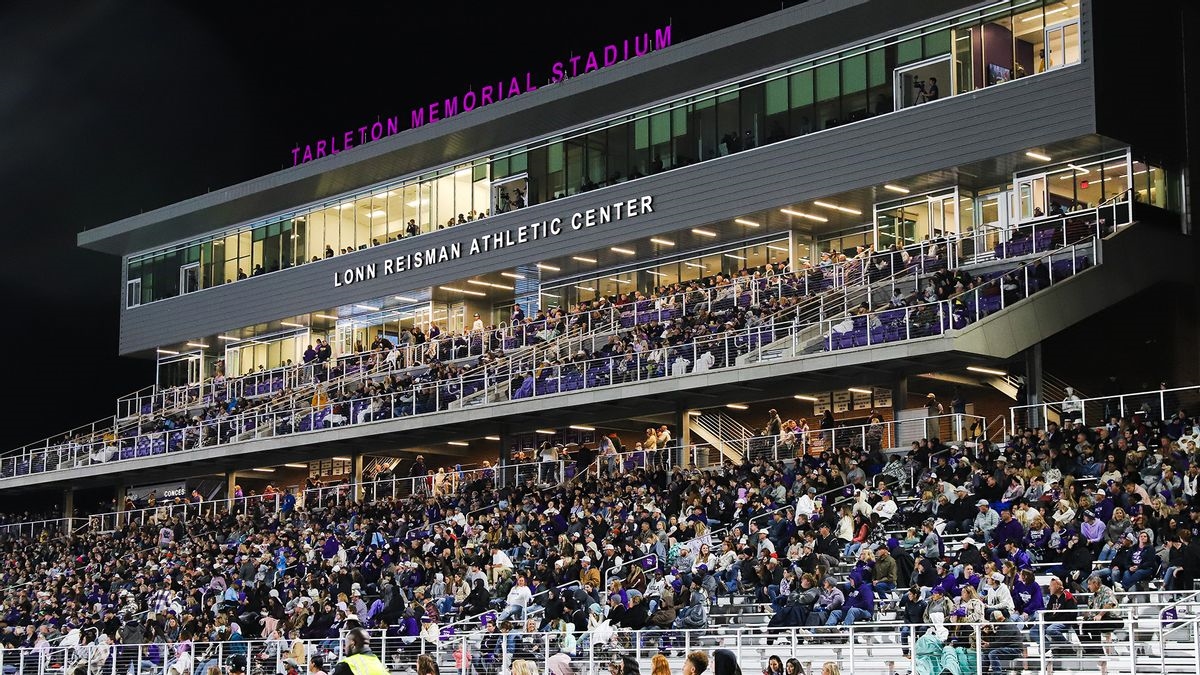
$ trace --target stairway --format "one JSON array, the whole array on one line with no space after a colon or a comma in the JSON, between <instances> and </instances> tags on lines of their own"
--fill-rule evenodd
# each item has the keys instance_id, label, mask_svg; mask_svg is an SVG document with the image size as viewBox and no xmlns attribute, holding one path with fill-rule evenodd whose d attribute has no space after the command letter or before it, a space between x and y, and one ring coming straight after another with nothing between
<instances>
[{"instance_id":1,"label":"stairway","mask_svg":"<svg viewBox=\"0 0 1200 675\"><path fill-rule=\"evenodd\" d=\"M751 449L751 439L759 435L731 417L721 412L706 413L696 416L689 416L689 429L693 437L693 444L698 437L719 451L724 457L739 463L748 455Z\"/></svg>"}]
</instances>

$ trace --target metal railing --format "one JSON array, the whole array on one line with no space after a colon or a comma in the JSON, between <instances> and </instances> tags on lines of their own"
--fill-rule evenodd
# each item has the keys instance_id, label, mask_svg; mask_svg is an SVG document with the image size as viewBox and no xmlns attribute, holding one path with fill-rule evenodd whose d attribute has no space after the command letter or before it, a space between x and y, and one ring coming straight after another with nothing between
<instances>
[{"instance_id":1,"label":"metal railing","mask_svg":"<svg viewBox=\"0 0 1200 675\"><path fill-rule=\"evenodd\" d=\"M1124 419L1136 414L1145 416L1152 420L1170 420L1181 408L1195 409L1200 402L1200 386L1187 386L1079 399L1048 402L1038 404L1014 406L1010 408L1009 424L1011 429L1027 426L1030 422L1040 420L1042 424L1055 418L1077 419L1084 425L1093 427L1103 425L1113 417Z\"/></svg>"}]
</instances>

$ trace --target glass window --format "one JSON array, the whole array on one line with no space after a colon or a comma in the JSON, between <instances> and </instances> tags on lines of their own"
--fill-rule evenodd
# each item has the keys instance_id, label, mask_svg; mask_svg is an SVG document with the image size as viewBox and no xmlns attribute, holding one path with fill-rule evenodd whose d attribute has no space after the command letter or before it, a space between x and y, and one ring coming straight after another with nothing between
<instances>
[{"instance_id":1,"label":"glass window","mask_svg":"<svg viewBox=\"0 0 1200 675\"><path fill-rule=\"evenodd\" d=\"M923 59L922 50L922 41L920 37L914 37L900 42L897 47L897 65L901 65Z\"/></svg>"}]
</instances>

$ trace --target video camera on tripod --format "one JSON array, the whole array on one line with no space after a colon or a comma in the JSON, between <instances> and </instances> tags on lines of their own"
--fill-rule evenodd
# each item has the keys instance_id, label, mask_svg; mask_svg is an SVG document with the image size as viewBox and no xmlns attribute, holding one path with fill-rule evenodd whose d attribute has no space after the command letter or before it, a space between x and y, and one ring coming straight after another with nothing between
<instances>
[{"instance_id":1,"label":"video camera on tripod","mask_svg":"<svg viewBox=\"0 0 1200 675\"><path fill-rule=\"evenodd\" d=\"M913 104L923 103L928 101L928 93L926 87L926 81L922 79L913 79L913 89L917 92Z\"/></svg>"}]
</instances>

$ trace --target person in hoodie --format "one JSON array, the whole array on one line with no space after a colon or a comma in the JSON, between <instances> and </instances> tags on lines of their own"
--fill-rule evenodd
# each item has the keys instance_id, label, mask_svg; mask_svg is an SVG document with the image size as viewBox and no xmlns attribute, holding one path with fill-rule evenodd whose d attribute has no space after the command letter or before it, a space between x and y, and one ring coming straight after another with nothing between
<instances>
[{"instance_id":1,"label":"person in hoodie","mask_svg":"<svg viewBox=\"0 0 1200 675\"><path fill-rule=\"evenodd\" d=\"M821 625L826 623L832 612L841 608L845 601L845 597L842 591L836 585L832 577L826 577L822 582L822 590L818 597L817 602L809 616L808 624L813 625Z\"/></svg>"},{"instance_id":2,"label":"person in hoodie","mask_svg":"<svg viewBox=\"0 0 1200 675\"><path fill-rule=\"evenodd\" d=\"M716 649L713 654L714 660L714 675L741 675L741 671L735 654L731 650L725 649ZM624 673L621 675L628 675L628 673Z\"/></svg>"},{"instance_id":3,"label":"person in hoodie","mask_svg":"<svg viewBox=\"0 0 1200 675\"><path fill-rule=\"evenodd\" d=\"M1011 594L1013 599L1014 607L1014 613L1013 620L1017 621L1021 630L1025 629L1026 625L1037 622L1037 614L1045 609L1044 596L1041 586L1037 583L1033 570L1028 567L1020 568L1019 575L1014 582Z\"/></svg>"},{"instance_id":4,"label":"person in hoodie","mask_svg":"<svg viewBox=\"0 0 1200 675\"><path fill-rule=\"evenodd\" d=\"M831 611L825 623L826 626L834 626L840 623L848 626L853 624L857 621L871 621L874 615L875 603L874 604L875 594L873 586L869 581L859 583L854 577L850 577L848 584L850 589L845 598L843 605L839 608Z\"/></svg>"}]
</instances>

